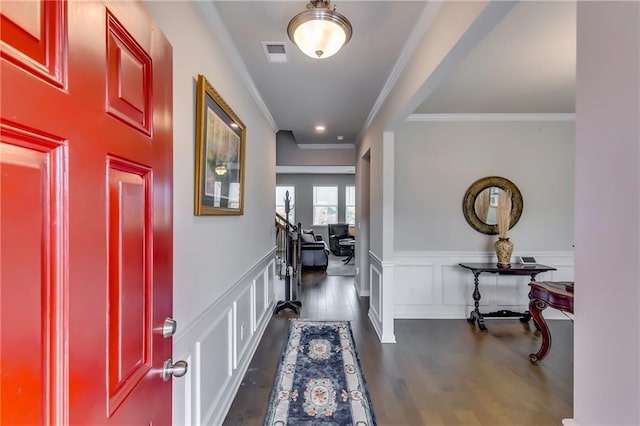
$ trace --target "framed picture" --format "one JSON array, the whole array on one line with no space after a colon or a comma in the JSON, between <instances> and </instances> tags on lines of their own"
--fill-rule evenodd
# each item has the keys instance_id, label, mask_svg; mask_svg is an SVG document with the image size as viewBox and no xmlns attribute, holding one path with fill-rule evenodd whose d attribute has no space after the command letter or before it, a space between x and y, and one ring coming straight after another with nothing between
<instances>
[{"instance_id":1,"label":"framed picture","mask_svg":"<svg viewBox=\"0 0 640 426\"><path fill-rule=\"evenodd\" d=\"M245 125L215 90L203 75L198 75L197 87L195 175L195 198L194 215L243 215L245 142L246 134Z\"/></svg>"}]
</instances>

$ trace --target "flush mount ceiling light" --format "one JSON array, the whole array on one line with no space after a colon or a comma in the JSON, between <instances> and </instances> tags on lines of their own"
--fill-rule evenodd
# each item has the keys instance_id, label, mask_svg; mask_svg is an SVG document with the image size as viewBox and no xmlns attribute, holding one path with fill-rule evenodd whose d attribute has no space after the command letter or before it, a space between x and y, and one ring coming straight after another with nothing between
<instances>
[{"instance_id":1,"label":"flush mount ceiling light","mask_svg":"<svg viewBox=\"0 0 640 426\"><path fill-rule=\"evenodd\" d=\"M339 51L341 47L349 41L352 35L352 27L349 21L341 14L330 8L330 0L310 0L306 10L295 16L289 23L287 30L289 38L307 55L311 57L321 59L330 57Z\"/></svg>"}]
</instances>

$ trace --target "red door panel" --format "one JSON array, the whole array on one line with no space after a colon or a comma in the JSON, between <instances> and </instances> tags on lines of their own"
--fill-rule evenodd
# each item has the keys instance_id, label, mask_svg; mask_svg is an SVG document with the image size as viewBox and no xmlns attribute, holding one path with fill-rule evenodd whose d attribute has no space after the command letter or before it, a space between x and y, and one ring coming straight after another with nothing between
<instances>
[{"instance_id":1,"label":"red door panel","mask_svg":"<svg viewBox=\"0 0 640 426\"><path fill-rule=\"evenodd\" d=\"M62 189L58 177L62 148L59 142L3 123L0 129L0 345L1 395L0 424L36 424L49 423L56 418L55 407L50 403L57 398L56 384L63 367L58 367L60 342L55 320L61 315L57 301L61 285L55 260L59 253L58 242L59 229L55 223L59 208L58 199ZM10 400L4 395L16 395Z\"/></svg>"},{"instance_id":2,"label":"red door panel","mask_svg":"<svg viewBox=\"0 0 640 426\"><path fill-rule=\"evenodd\" d=\"M165 360L171 356L171 340L161 337L163 320L172 314L172 48L138 2L90 2L79 1L0 2L0 76L0 121L2 125L1 190L1 312L2 424L171 424L171 382L164 383L159 373ZM18 357L22 348L28 348L29 357Z\"/></svg>"},{"instance_id":3,"label":"red door panel","mask_svg":"<svg viewBox=\"0 0 640 426\"><path fill-rule=\"evenodd\" d=\"M113 414L119 405L149 371L151 367L151 357L152 343L151 339L152 319L151 305L152 295L151 271L150 267L152 241L149 231L151 227L151 212L149 184L150 180L149 169L111 159L108 164L109 182L109 226L109 352L108 376L109 380L109 412Z\"/></svg>"},{"instance_id":4,"label":"red door panel","mask_svg":"<svg viewBox=\"0 0 640 426\"><path fill-rule=\"evenodd\" d=\"M12 62L17 66L61 88L64 82L66 43L66 3L55 1L2 1L0 5L0 31L2 43L1 57Z\"/></svg>"}]
</instances>

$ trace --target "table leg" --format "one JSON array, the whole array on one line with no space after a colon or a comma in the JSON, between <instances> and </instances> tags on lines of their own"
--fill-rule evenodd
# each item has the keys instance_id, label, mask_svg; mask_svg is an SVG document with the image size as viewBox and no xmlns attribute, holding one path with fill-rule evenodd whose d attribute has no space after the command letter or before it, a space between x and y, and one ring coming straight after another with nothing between
<instances>
[{"instance_id":1,"label":"table leg","mask_svg":"<svg viewBox=\"0 0 640 426\"><path fill-rule=\"evenodd\" d=\"M488 331L486 326L482 315L479 310L479 302L481 298L481 295L479 291L479 277L480 273L474 273L474 290L473 294L474 304L474 309L471 313L468 319L469 322L473 322L477 321L478 326L482 332L486 332Z\"/></svg>"},{"instance_id":2,"label":"table leg","mask_svg":"<svg viewBox=\"0 0 640 426\"><path fill-rule=\"evenodd\" d=\"M540 331L542 336L542 344L540 350L535 354L530 354L529 358L531 362L536 363L545 358L549 351L551 344L551 335L547 324L541 312L547 307L547 303L538 299L532 299L529 304L529 310L537 327Z\"/></svg>"}]
</instances>

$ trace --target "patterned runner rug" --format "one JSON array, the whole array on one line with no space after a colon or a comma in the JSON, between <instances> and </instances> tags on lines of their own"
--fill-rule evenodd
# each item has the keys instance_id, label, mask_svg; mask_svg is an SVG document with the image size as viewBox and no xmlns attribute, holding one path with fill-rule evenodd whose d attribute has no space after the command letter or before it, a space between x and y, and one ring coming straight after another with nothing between
<instances>
[{"instance_id":1,"label":"patterned runner rug","mask_svg":"<svg viewBox=\"0 0 640 426\"><path fill-rule=\"evenodd\" d=\"M347 425L368 426L376 424L371 402L354 344L353 336L349 321L324 321L292 320L288 340L281 359L271 396L268 410L264 425Z\"/></svg>"}]
</instances>

